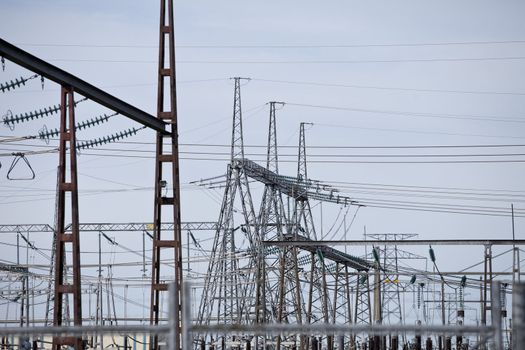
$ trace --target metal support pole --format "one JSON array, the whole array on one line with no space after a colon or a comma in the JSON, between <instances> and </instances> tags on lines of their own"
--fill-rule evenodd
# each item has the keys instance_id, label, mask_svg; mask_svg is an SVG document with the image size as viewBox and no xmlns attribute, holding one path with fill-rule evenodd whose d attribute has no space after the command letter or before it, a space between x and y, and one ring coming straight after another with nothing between
<instances>
[{"instance_id":1,"label":"metal support pole","mask_svg":"<svg viewBox=\"0 0 525 350\"><path fill-rule=\"evenodd\" d=\"M492 282L491 287L492 291L491 296L491 313L493 333L494 344L496 350L503 350L503 337L501 305L501 301L500 297L501 287L500 282Z\"/></svg>"},{"instance_id":2,"label":"metal support pole","mask_svg":"<svg viewBox=\"0 0 525 350\"><path fill-rule=\"evenodd\" d=\"M441 313L442 325L445 325L445 290L444 285L445 287L445 282L443 278L442 277L441 284ZM445 340L445 334L443 334L439 336L438 344L439 349L442 350L443 348L443 343Z\"/></svg>"},{"instance_id":3,"label":"metal support pole","mask_svg":"<svg viewBox=\"0 0 525 350\"><path fill-rule=\"evenodd\" d=\"M512 350L518 350L525 342L525 283L516 283L513 285L512 308L512 320L513 318L512 327Z\"/></svg>"},{"instance_id":4,"label":"metal support pole","mask_svg":"<svg viewBox=\"0 0 525 350\"><path fill-rule=\"evenodd\" d=\"M168 318L169 332L167 342L168 350L178 350L178 326L177 328L178 320L178 310L176 302L177 302L177 287L174 283L170 283L168 290L169 291L168 306L169 304L168 313Z\"/></svg>"},{"instance_id":5,"label":"metal support pole","mask_svg":"<svg viewBox=\"0 0 525 350\"><path fill-rule=\"evenodd\" d=\"M186 344L187 348L191 341L191 335L190 331L191 321L191 311L192 297L190 292L191 288L190 284L186 282L183 285L183 292L182 296L185 301L182 306L183 306L182 313L182 344ZM172 308L174 307L169 307ZM178 349L173 349L176 350Z\"/></svg>"}]
</instances>

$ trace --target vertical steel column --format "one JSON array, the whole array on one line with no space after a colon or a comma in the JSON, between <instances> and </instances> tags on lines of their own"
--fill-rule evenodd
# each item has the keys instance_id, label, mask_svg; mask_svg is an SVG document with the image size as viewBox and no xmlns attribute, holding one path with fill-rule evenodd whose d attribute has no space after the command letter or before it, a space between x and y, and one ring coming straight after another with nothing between
<instances>
[{"instance_id":1,"label":"vertical steel column","mask_svg":"<svg viewBox=\"0 0 525 350\"><path fill-rule=\"evenodd\" d=\"M80 249L79 226L77 168L74 105L74 92L72 88L62 86L61 91L60 128L59 159L59 179L57 191L57 218L55 256L54 268L55 268L54 326L62 326L64 315L63 308L64 296L67 300L69 295L73 294L73 305L74 325L79 327L82 323L80 264ZM53 337L53 348L58 349L63 345L74 346L76 350L82 350L82 337ZM73 270L73 279L72 284L65 284L66 264L66 244L70 244ZM71 202L71 224L67 233L65 228L66 196L68 192ZM69 169L69 179L65 176ZM69 150L69 163L66 157Z\"/></svg>"},{"instance_id":2,"label":"vertical steel column","mask_svg":"<svg viewBox=\"0 0 525 350\"><path fill-rule=\"evenodd\" d=\"M483 289L482 308L481 321L482 325L487 325L487 312L492 309L492 305L491 298L493 292L491 289L491 284L493 279L492 270L492 249L491 245L486 245L484 252L484 270ZM486 349L486 342L482 338L482 342L480 345L480 349Z\"/></svg>"},{"instance_id":3,"label":"vertical steel column","mask_svg":"<svg viewBox=\"0 0 525 350\"><path fill-rule=\"evenodd\" d=\"M167 292L168 284L160 280L161 250L172 250L175 268L173 286L175 290L173 304L176 309L174 324L176 328L175 334L175 349L181 349L181 323L182 301L181 295L182 277L182 263L180 201L179 166L178 133L176 90L175 59L174 27L173 0L161 0L160 7L159 52L158 81L157 108L157 117L167 123L168 134L156 133L155 184L153 234L152 273L150 308L150 324L158 325L161 312L160 307L161 292ZM165 238L161 236L162 221L174 222L172 237ZM158 349L158 338L155 334L150 340L150 350ZM162 193L171 181L171 195ZM162 216L164 207L168 207L166 216ZM168 101L165 101L165 94L167 88L167 95ZM168 174L163 174L166 169Z\"/></svg>"},{"instance_id":4,"label":"vertical steel column","mask_svg":"<svg viewBox=\"0 0 525 350\"><path fill-rule=\"evenodd\" d=\"M497 281L491 283L491 288L492 291L491 296L491 316L492 322L491 322L494 346L495 346L495 350L504 350L503 343L502 315L501 300L500 296L501 288L501 283Z\"/></svg>"},{"instance_id":5,"label":"vertical steel column","mask_svg":"<svg viewBox=\"0 0 525 350\"><path fill-rule=\"evenodd\" d=\"M525 344L525 283L513 283L512 306L512 348L510 349L516 350L521 349L519 348Z\"/></svg>"}]
</instances>

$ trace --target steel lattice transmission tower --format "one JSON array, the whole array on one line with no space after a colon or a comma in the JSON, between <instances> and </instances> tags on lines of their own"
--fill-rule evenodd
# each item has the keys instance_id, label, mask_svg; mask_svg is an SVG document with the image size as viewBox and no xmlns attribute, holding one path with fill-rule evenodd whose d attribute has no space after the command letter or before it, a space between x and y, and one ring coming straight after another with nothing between
<instances>
[{"instance_id":1,"label":"steel lattice transmission tower","mask_svg":"<svg viewBox=\"0 0 525 350\"><path fill-rule=\"evenodd\" d=\"M224 324L242 324L251 323L255 312L257 282L261 272L256 271L260 264L257 256L261 247L258 236L257 221L248 182L248 178L242 166L244 155L241 101L241 81L247 79L238 77L233 79L235 85L234 94L233 123L231 147L231 159L227 169L225 189L216 233L205 280L198 316L198 323L203 324L217 323ZM205 334L199 340L200 345L207 343L212 344L217 348L223 349L232 342L251 341L251 339L239 339L234 336L228 337L217 334ZM238 194L240 202L242 215L240 224L235 222L235 203Z\"/></svg>"},{"instance_id":2,"label":"steel lattice transmission tower","mask_svg":"<svg viewBox=\"0 0 525 350\"><path fill-rule=\"evenodd\" d=\"M265 248L259 256L258 262L261 281L258 285L257 296L257 317L256 319L258 323L269 323L278 321L283 322L283 311L284 307L281 303L278 307L278 300L282 299L279 274L286 258L281 250L273 248ZM258 220L261 240L270 240L281 241L285 239L285 235L289 230L281 191L278 185L274 183L265 184ZM274 174L279 174L278 161L277 135L276 116L276 106L285 104L281 102L269 102L270 109L268 139L266 165L266 169ZM295 298L289 301L288 306L292 306ZM298 304L292 309L296 310L302 304ZM282 339L279 337L277 341L279 346ZM298 286L298 277L294 283ZM288 255L287 259L294 259ZM257 341L256 347L260 346Z\"/></svg>"},{"instance_id":3,"label":"steel lattice transmission tower","mask_svg":"<svg viewBox=\"0 0 525 350\"><path fill-rule=\"evenodd\" d=\"M306 282L304 286L306 308L303 322L307 324L320 322L329 323L329 298L326 279L327 273L325 267L323 254L318 250L309 252L310 271L304 271L302 277ZM306 188L306 184L308 180L307 174L306 153L305 128L306 123L301 123L300 127L297 176L297 191L294 202L294 207L291 220L292 233L294 238L311 239L318 240ZM306 343L312 342L312 347L317 346L317 338L304 339ZM328 336L327 341L328 349L332 346L332 337ZM309 345L301 341L301 349ZM295 265L292 270L297 270L299 266ZM299 296L295 304L301 302Z\"/></svg>"},{"instance_id":4,"label":"steel lattice transmission tower","mask_svg":"<svg viewBox=\"0 0 525 350\"><path fill-rule=\"evenodd\" d=\"M275 272L279 266L279 262L278 249L263 248L258 261L258 270L262 279L261 283L257 284L257 290L256 301L257 323L263 323L274 322L277 318L275 306L278 286L277 281L278 276ZM258 224L261 241L266 240L279 240L283 239L286 228L286 216L281 190L274 184L266 184L264 189L260 208L258 216ZM270 113L266 165L266 169L276 174L279 174L278 167L277 133L276 120L276 106L285 104L281 102L269 102Z\"/></svg>"},{"instance_id":5,"label":"steel lattice transmission tower","mask_svg":"<svg viewBox=\"0 0 525 350\"><path fill-rule=\"evenodd\" d=\"M173 0L160 0L159 56L157 103L157 118L167 122L167 133L157 132L156 139L154 213L153 232L152 273L150 309L150 323L154 325L158 324L160 316L161 293L167 291L169 285L160 279L162 253L166 253L167 259L173 259L175 267L174 271L175 305L177 309L175 323L177 328L175 349L182 349L181 338L182 286L182 259L181 236L179 162L178 133L176 87L174 29ZM169 232L164 232L164 237L161 237L163 222L173 222L173 230ZM157 335L150 338L150 350L157 350L159 347ZM170 191L164 191L169 187Z\"/></svg>"}]
</instances>

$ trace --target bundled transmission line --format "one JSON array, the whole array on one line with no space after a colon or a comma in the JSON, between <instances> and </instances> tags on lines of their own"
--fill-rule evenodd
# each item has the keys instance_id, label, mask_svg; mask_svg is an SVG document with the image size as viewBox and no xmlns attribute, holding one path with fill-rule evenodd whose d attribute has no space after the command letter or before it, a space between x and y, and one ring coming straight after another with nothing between
<instances>
[{"instance_id":1,"label":"bundled transmission line","mask_svg":"<svg viewBox=\"0 0 525 350\"><path fill-rule=\"evenodd\" d=\"M22 123L32 120L42 118L46 116L55 114L60 111L61 105L60 104L52 106L46 108L22 114L18 114L14 115L11 113L6 114L3 118L3 123L12 130L14 130L15 124ZM74 102L74 106L78 105L77 104L87 100L87 98L83 98Z\"/></svg>"}]
</instances>

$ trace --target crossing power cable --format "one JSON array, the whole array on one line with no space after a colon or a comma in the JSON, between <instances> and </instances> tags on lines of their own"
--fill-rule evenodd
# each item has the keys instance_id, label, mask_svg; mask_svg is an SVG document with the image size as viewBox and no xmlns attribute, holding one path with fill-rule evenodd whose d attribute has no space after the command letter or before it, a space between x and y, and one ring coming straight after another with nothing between
<instances>
[{"instance_id":1,"label":"crossing power cable","mask_svg":"<svg viewBox=\"0 0 525 350\"><path fill-rule=\"evenodd\" d=\"M299 44L295 43L271 44L232 44L197 44L183 43L178 45L179 48L195 48L199 49L203 48L220 49L239 49L282 48L288 49L303 48L356 48L379 47L407 47L430 46L447 46L492 45L518 45L525 44L525 40L513 39L508 40L484 40L474 41L470 40L460 41L436 42L394 43L339 43L325 44L305 43ZM17 43L15 45L37 47L74 47L97 48L113 48L117 49L124 48L147 48L158 49L158 45L120 44L104 44L52 43Z\"/></svg>"},{"instance_id":2,"label":"crossing power cable","mask_svg":"<svg viewBox=\"0 0 525 350\"><path fill-rule=\"evenodd\" d=\"M309 158L323 158L319 160L314 159L308 161L312 163L342 163L340 164L349 163L464 163L519 162L523 162L523 159L483 160L447 160L443 161L437 160L390 161L383 160L375 161L345 160L349 158L487 158L502 157L507 158L520 157L524 157L525 153L454 153L432 154L428 153L418 154L393 154L389 153L379 154L349 154L327 153L309 153ZM120 148L100 148L99 151L110 152L126 152L128 156L133 156L128 153L149 153L153 154L154 150L132 150ZM180 154L211 156L228 156L229 152L197 151L181 151ZM36 151L27 151L24 153L38 154L43 153L56 152L57 148L50 145L48 150ZM186 157L181 157L181 159L210 160L226 161L229 159L223 158L214 158L204 157L200 158ZM30 144L13 143L12 146L29 147L44 148L47 146ZM118 132L112 139L106 138L105 143L113 142L122 137ZM265 153L255 153L247 152L246 156L265 157ZM280 157L296 158L296 154L281 154ZM0 154L0 156L12 155L12 152L7 154ZM285 159L281 162L296 162ZM98 145L103 144L104 138L102 138ZM121 156L108 154L105 156Z\"/></svg>"},{"instance_id":3,"label":"crossing power cable","mask_svg":"<svg viewBox=\"0 0 525 350\"><path fill-rule=\"evenodd\" d=\"M306 86L329 87L341 88L364 89L410 92L409 93L415 92L434 93L481 95L497 95L520 96L525 96L525 92L499 91L484 91L452 89L413 88L407 87L382 86L366 85L321 82L281 80L258 78L252 78L253 81L258 82L263 82L280 84L301 85Z\"/></svg>"},{"instance_id":4,"label":"crossing power cable","mask_svg":"<svg viewBox=\"0 0 525 350\"><path fill-rule=\"evenodd\" d=\"M379 59L347 60L343 59L321 60L237 60L229 59L215 60L211 59L207 60L178 60L179 64L228 64L270 65L315 64L365 64L388 63L432 63L461 62L499 62L504 61L517 62L525 60L525 56L516 55L518 56L468 57L455 57L433 58L418 58L396 59ZM73 62L96 63L112 63L147 64L153 64L158 62L151 60L110 59L93 59L55 58L48 58L47 61L56 62Z\"/></svg>"},{"instance_id":5,"label":"crossing power cable","mask_svg":"<svg viewBox=\"0 0 525 350\"><path fill-rule=\"evenodd\" d=\"M339 106L319 105L291 102L287 102L286 105L300 107L341 111L360 112L364 113L383 114L410 117L435 118L446 119L471 120L494 122L517 123L525 123L525 118L501 118L500 116L492 115L491 116L485 115L477 115L453 113L446 114L442 113L416 112L408 111L386 110Z\"/></svg>"}]
</instances>

